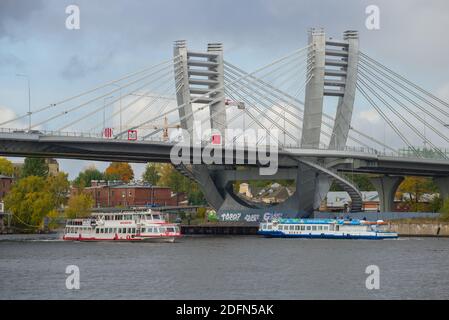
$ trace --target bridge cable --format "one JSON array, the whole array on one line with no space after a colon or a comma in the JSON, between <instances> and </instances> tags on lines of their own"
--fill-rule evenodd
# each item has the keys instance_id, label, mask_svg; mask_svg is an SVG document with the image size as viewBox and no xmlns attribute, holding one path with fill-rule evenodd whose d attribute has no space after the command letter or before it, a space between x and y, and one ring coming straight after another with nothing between
<instances>
[{"instance_id":1,"label":"bridge cable","mask_svg":"<svg viewBox=\"0 0 449 320\"><path fill-rule=\"evenodd\" d=\"M443 153L429 140L414 126L405 118L389 103L373 89L361 78L359 79L361 83L373 93L377 98L379 100L385 105L399 118L406 124L407 124L410 129L422 139L427 142L438 152L445 158L447 158L445 154ZM373 80L368 80L371 81Z\"/></svg>"},{"instance_id":2,"label":"bridge cable","mask_svg":"<svg viewBox=\"0 0 449 320\"><path fill-rule=\"evenodd\" d=\"M58 131L61 131L85 119L106 108L112 105L120 100L120 96L118 98L102 106L97 108L85 115L81 117L80 117L66 125L59 128ZM67 112L67 111L62 114L57 115L49 119L52 120L61 116L78 109L87 105L87 103L86 103L79 106L72 108ZM154 78L153 80L150 81L145 83L141 86L131 91L131 93L135 93L145 87L155 82ZM169 73L165 73L157 79L155 80L159 80L164 77L166 77L171 74ZM45 121L41 123L44 123L50 121L48 120ZM142 79L139 79L134 82L140 81ZM138 97L140 98L136 100L139 100L143 97ZM130 96L130 93L126 94ZM160 72L161 70L157 71ZM131 84L127 85L128 86Z\"/></svg>"},{"instance_id":3,"label":"bridge cable","mask_svg":"<svg viewBox=\"0 0 449 320\"><path fill-rule=\"evenodd\" d=\"M416 119L428 127L433 131L441 138L449 142L449 138L433 126L426 121L426 120L421 118L417 113L412 110L386 90L382 87L376 82L370 79L368 75L362 70L360 70L360 72L361 76L368 80L386 95L391 99L395 101L398 104L404 109L414 116ZM421 110L430 116L435 120L441 124L444 125L444 124L440 119L436 117L431 113L419 106L420 110ZM376 77L377 80L384 84L380 78Z\"/></svg>"},{"instance_id":4,"label":"bridge cable","mask_svg":"<svg viewBox=\"0 0 449 320\"><path fill-rule=\"evenodd\" d=\"M419 99L440 112L441 113L449 117L449 113L434 104L412 90L403 84L402 84L375 66L376 65L397 78L406 83L410 86L432 98L447 107L449 107L449 104L413 83L380 63L366 55L360 52L360 56L362 59L362 61L370 65L374 69L378 72L382 74L386 77L391 81L400 86L407 91Z\"/></svg>"},{"instance_id":5,"label":"bridge cable","mask_svg":"<svg viewBox=\"0 0 449 320\"><path fill-rule=\"evenodd\" d=\"M357 83L356 86L359 91L364 97L371 105L381 116L398 135L409 148L418 156L419 154L415 148L401 132L393 123L389 118L379 107L371 98L362 87L362 86Z\"/></svg>"},{"instance_id":6,"label":"bridge cable","mask_svg":"<svg viewBox=\"0 0 449 320\"><path fill-rule=\"evenodd\" d=\"M175 57L164 61L160 63L140 70L124 76L118 79L111 81L75 95L65 99L56 102L46 106L41 107L23 115L14 118L0 123L0 126L28 117L30 114L33 115L65 103L91 93L95 91L116 83L130 78L137 75L147 72L155 68L175 61L181 57L177 56Z\"/></svg>"}]
</instances>

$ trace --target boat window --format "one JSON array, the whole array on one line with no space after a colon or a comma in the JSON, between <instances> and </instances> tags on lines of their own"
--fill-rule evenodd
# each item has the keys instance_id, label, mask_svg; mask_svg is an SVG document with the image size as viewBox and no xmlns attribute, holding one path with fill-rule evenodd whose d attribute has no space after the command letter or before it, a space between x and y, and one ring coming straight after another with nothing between
<instances>
[{"instance_id":1,"label":"boat window","mask_svg":"<svg viewBox=\"0 0 449 320\"><path fill-rule=\"evenodd\" d=\"M153 220L159 220L160 219L160 215L153 215Z\"/></svg>"},{"instance_id":2,"label":"boat window","mask_svg":"<svg viewBox=\"0 0 449 320\"><path fill-rule=\"evenodd\" d=\"M132 232L133 234L137 232L134 232L137 230L134 228L132 228Z\"/></svg>"},{"instance_id":3,"label":"boat window","mask_svg":"<svg viewBox=\"0 0 449 320\"><path fill-rule=\"evenodd\" d=\"M145 233L145 228L142 228L141 231L143 233Z\"/></svg>"},{"instance_id":4,"label":"boat window","mask_svg":"<svg viewBox=\"0 0 449 320\"><path fill-rule=\"evenodd\" d=\"M312 227L312 231L316 231L317 230L317 226L313 225Z\"/></svg>"},{"instance_id":5,"label":"boat window","mask_svg":"<svg viewBox=\"0 0 449 320\"><path fill-rule=\"evenodd\" d=\"M174 228L170 227L168 227L167 230L169 232L174 232Z\"/></svg>"},{"instance_id":6,"label":"boat window","mask_svg":"<svg viewBox=\"0 0 449 320\"><path fill-rule=\"evenodd\" d=\"M112 233L113 231L113 229L111 228L109 228L109 233Z\"/></svg>"},{"instance_id":7,"label":"boat window","mask_svg":"<svg viewBox=\"0 0 449 320\"><path fill-rule=\"evenodd\" d=\"M305 226L303 225L301 225L301 230L305 230Z\"/></svg>"},{"instance_id":8,"label":"boat window","mask_svg":"<svg viewBox=\"0 0 449 320\"><path fill-rule=\"evenodd\" d=\"M290 230L294 230L295 225L294 227L294 225L290 225L290 229L289 227Z\"/></svg>"},{"instance_id":9,"label":"boat window","mask_svg":"<svg viewBox=\"0 0 449 320\"><path fill-rule=\"evenodd\" d=\"M307 230L311 230L311 226L307 226Z\"/></svg>"},{"instance_id":10,"label":"boat window","mask_svg":"<svg viewBox=\"0 0 449 320\"><path fill-rule=\"evenodd\" d=\"M132 229L130 228L128 228L128 233L132 233Z\"/></svg>"},{"instance_id":11,"label":"boat window","mask_svg":"<svg viewBox=\"0 0 449 320\"><path fill-rule=\"evenodd\" d=\"M270 224L268 224L267 227L268 230L271 230L272 229L272 225Z\"/></svg>"},{"instance_id":12,"label":"boat window","mask_svg":"<svg viewBox=\"0 0 449 320\"><path fill-rule=\"evenodd\" d=\"M323 228L323 226L318 226L318 230L322 230Z\"/></svg>"}]
</instances>

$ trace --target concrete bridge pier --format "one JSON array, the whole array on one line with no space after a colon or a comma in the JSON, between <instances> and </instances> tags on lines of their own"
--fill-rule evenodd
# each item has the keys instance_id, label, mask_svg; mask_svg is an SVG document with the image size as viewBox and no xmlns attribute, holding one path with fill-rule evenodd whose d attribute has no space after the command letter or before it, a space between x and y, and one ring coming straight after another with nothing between
<instances>
[{"instance_id":1,"label":"concrete bridge pier","mask_svg":"<svg viewBox=\"0 0 449 320\"><path fill-rule=\"evenodd\" d=\"M378 192L379 196L380 204L380 212L392 212L394 208L394 199L397 189L401 183L405 178L401 176L389 176L385 175L385 176L369 178Z\"/></svg>"},{"instance_id":2,"label":"concrete bridge pier","mask_svg":"<svg viewBox=\"0 0 449 320\"><path fill-rule=\"evenodd\" d=\"M447 177L436 177L433 179L437 186L438 186L440 194L440 198L444 200L448 198L449 198L449 177L445 176Z\"/></svg>"}]
</instances>

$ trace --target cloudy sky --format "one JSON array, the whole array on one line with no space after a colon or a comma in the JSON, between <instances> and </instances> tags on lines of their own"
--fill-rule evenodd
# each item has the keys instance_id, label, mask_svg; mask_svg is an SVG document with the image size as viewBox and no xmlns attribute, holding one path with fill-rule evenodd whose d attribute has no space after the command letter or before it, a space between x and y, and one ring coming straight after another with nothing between
<instances>
[{"instance_id":1,"label":"cloudy sky","mask_svg":"<svg viewBox=\"0 0 449 320\"><path fill-rule=\"evenodd\" d=\"M42 106L170 57L174 40L186 39L191 47L202 51L208 42L223 41L225 48L225 59L248 70L252 70L307 43L307 30L311 27L323 27L328 35L339 38L344 30L351 29L359 30L361 49L430 91L449 101L449 66L447 60L449 53L449 42L446 37L449 26L449 2L444 0L372 1L296 1L290 0L264 1L260 0L234 1L192 0L188 1L90 0L69 1L61 0L0 0L0 118L5 119L25 113L28 107L25 79L15 74L27 74L31 82L32 107ZM66 17L65 8L72 3L78 5L81 12L80 30L68 30L65 26ZM373 3L380 8L380 30L368 30L365 26L365 8ZM69 172L72 179L80 169L90 164L84 161L62 160L61 169ZM376 121L376 115L367 110L361 110L354 115L368 124ZM137 176L142 172L142 166L135 166ZM97 163L101 170L106 164Z\"/></svg>"}]
</instances>

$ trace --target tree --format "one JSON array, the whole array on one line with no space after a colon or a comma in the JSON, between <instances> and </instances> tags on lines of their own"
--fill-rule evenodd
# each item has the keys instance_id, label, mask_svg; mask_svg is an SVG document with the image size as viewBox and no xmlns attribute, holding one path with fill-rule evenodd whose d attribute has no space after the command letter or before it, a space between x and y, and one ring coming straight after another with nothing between
<instances>
[{"instance_id":1,"label":"tree","mask_svg":"<svg viewBox=\"0 0 449 320\"><path fill-rule=\"evenodd\" d=\"M59 208L66 203L66 198L69 190L70 184L68 180L68 174L63 172L58 172L58 174L54 176L49 176L47 179L47 184L48 190L52 195L53 201L53 205L55 208Z\"/></svg>"},{"instance_id":2,"label":"tree","mask_svg":"<svg viewBox=\"0 0 449 320\"><path fill-rule=\"evenodd\" d=\"M129 163L121 162L112 162L105 171L105 175L118 177L121 180L127 183L134 178L134 174L132 169Z\"/></svg>"},{"instance_id":3,"label":"tree","mask_svg":"<svg viewBox=\"0 0 449 320\"><path fill-rule=\"evenodd\" d=\"M440 210L442 220L448 221L449 219L449 197L445 199L442 206Z\"/></svg>"},{"instance_id":4,"label":"tree","mask_svg":"<svg viewBox=\"0 0 449 320\"><path fill-rule=\"evenodd\" d=\"M94 180L103 180L104 178L104 174L102 173L93 166L87 168L83 171L79 173L78 177L73 181L73 185L76 187L80 188L89 187L91 186L91 181Z\"/></svg>"},{"instance_id":5,"label":"tree","mask_svg":"<svg viewBox=\"0 0 449 320\"><path fill-rule=\"evenodd\" d=\"M158 182L158 186L165 186L171 188L173 192L177 193L177 206L179 203L179 194L182 192L187 193L188 197L192 189L192 182L188 178L184 176L180 173L170 164L164 164L159 167L159 174L160 178Z\"/></svg>"},{"instance_id":6,"label":"tree","mask_svg":"<svg viewBox=\"0 0 449 320\"><path fill-rule=\"evenodd\" d=\"M45 216L54 209L54 199L51 193L48 189L48 185L47 180L42 177L36 176L28 176L15 183L10 191L4 199L6 209L12 213L12 218L13 224L24 229L37 228L41 227Z\"/></svg>"},{"instance_id":7,"label":"tree","mask_svg":"<svg viewBox=\"0 0 449 320\"><path fill-rule=\"evenodd\" d=\"M42 177L46 177L48 176L49 168L47 163L46 163L44 158L25 158L24 165L22 171L21 177L36 176Z\"/></svg>"},{"instance_id":8,"label":"tree","mask_svg":"<svg viewBox=\"0 0 449 320\"><path fill-rule=\"evenodd\" d=\"M158 170L158 165L154 163L148 163L142 176L143 181L144 181L152 185L157 185L160 178Z\"/></svg>"},{"instance_id":9,"label":"tree","mask_svg":"<svg viewBox=\"0 0 449 320\"><path fill-rule=\"evenodd\" d=\"M420 211L428 209L421 203L419 201L421 197L424 193L435 193L438 189L431 178L422 177L418 177L408 176L404 180L399 187L398 192L403 194L406 193L410 194L410 199L408 200L410 208L410 210L415 211Z\"/></svg>"},{"instance_id":10,"label":"tree","mask_svg":"<svg viewBox=\"0 0 449 320\"><path fill-rule=\"evenodd\" d=\"M15 171L12 162L3 157L0 157L0 174L6 175L9 176L13 176Z\"/></svg>"},{"instance_id":11,"label":"tree","mask_svg":"<svg viewBox=\"0 0 449 320\"><path fill-rule=\"evenodd\" d=\"M84 193L80 193L78 194L74 194L69 198L68 205L65 211L65 216L69 219L77 218L88 217L94 204L94 200L90 194Z\"/></svg>"}]
</instances>

